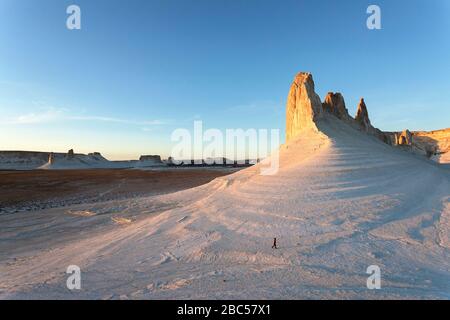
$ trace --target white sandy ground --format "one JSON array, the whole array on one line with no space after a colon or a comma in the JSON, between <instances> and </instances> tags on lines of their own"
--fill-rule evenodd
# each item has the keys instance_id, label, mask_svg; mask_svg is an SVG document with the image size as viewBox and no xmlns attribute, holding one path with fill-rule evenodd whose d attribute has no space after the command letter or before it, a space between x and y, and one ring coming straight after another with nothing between
<instances>
[{"instance_id":1,"label":"white sandy ground","mask_svg":"<svg viewBox=\"0 0 450 320\"><path fill-rule=\"evenodd\" d=\"M446 167L393 148L350 128L328 116L319 126L323 133L306 132L297 140L281 148L281 168L276 176L259 176L259 165L216 179L207 185L169 195L34 212L0 216L0 298L115 299L242 299L367 299L450 298L450 170ZM66 288L66 267L73 264L80 266L82 271L82 291L71 291ZM366 285L368 265L377 265L381 268L382 290L367 290ZM279 250L271 250L273 236L278 238Z\"/></svg>"}]
</instances>

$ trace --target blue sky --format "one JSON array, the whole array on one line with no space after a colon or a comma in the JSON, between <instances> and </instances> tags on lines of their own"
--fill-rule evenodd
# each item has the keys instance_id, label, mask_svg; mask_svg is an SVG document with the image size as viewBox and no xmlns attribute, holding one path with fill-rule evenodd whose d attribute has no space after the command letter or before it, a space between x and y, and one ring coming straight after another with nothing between
<instances>
[{"instance_id":1,"label":"blue sky","mask_svg":"<svg viewBox=\"0 0 450 320\"><path fill-rule=\"evenodd\" d=\"M317 91L322 99L329 90L343 92L350 113L354 115L359 98L364 96L373 125L385 130L418 129L427 130L450 127L450 2L445 0L373 1L157 0L0 0L0 150L24 150L65 151L72 148L79 152L99 151L111 159L137 158L141 153L169 155L171 147L170 134L175 128L192 128L194 119L202 120L205 128L278 128L284 131L286 97L293 77L299 71L313 72ZM366 10L369 4L379 4L382 15L382 30L367 30L366 25ZM71 4L79 4L82 14L82 30L66 29L66 7Z\"/></svg>"}]
</instances>

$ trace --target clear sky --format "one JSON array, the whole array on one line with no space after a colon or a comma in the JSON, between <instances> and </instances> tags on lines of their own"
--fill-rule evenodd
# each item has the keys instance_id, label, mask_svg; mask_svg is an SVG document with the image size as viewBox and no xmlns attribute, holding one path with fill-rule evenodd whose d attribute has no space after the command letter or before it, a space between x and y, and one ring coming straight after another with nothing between
<instances>
[{"instance_id":1,"label":"clear sky","mask_svg":"<svg viewBox=\"0 0 450 320\"><path fill-rule=\"evenodd\" d=\"M420 129L427 130L450 127L450 0L369 1L203 0L0 0L0 150L66 151L72 147L77 152L99 151L110 159L136 158L141 154L169 154L171 148L170 135L175 128L192 129L194 119L203 120L204 128L280 128L284 137L285 105L290 84L297 71L313 72L317 91L322 99L329 90L343 92L350 113L354 115L360 97L364 97L373 124L383 130ZM75 3L81 7L81 30L67 30L66 25L66 7ZM381 7L382 30L367 30L367 6L375 3Z\"/></svg>"}]
</instances>

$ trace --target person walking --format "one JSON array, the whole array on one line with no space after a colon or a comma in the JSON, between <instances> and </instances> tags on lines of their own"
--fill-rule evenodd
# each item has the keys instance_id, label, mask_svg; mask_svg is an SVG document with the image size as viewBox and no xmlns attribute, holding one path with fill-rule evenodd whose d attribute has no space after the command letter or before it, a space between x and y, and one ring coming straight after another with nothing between
<instances>
[{"instance_id":1,"label":"person walking","mask_svg":"<svg viewBox=\"0 0 450 320\"><path fill-rule=\"evenodd\" d=\"M272 249L277 249L277 238L274 238L273 245L272 244Z\"/></svg>"}]
</instances>

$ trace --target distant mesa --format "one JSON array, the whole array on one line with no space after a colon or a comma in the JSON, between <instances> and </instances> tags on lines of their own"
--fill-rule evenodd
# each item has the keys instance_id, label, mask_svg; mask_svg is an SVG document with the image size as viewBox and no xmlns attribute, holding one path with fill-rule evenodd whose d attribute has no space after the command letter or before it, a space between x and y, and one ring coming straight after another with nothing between
<instances>
[{"instance_id":1,"label":"distant mesa","mask_svg":"<svg viewBox=\"0 0 450 320\"><path fill-rule=\"evenodd\" d=\"M162 161L160 155L141 155L139 161L142 161L158 163L162 163Z\"/></svg>"},{"instance_id":2,"label":"distant mesa","mask_svg":"<svg viewBox=\"0 0 450 320\"><path fill-rule=\"evenodd\" d=\"M338 92L328 92L323 102L320 101L320 97L315 93L315 86L312 74L308 72L300 72L295 77L288 94L286 109L286 143L294 139L303 132L309 130L319 130L318 125L323 118L331 115L341 120L352 127L375 137L387 144L401 148L427 157L441 163L450 163L450 128L446 129L429 132L412 132L406 129L400 132L384 132L372 125L369 116L368 110L364 98L360 99L355 117L351 117L348 112L343 95Z\"/></svg>"},{"instance_id":3,"label":"distant mesa","mask_svg":"<svg viewBox=\"0 0 450 320\"><path fill-rule=\"evenodd\" d=\"M74 150L72 149L70 149L67 154L66 157L69 161L70 160L74 158Z\"/></svg>"},{"instance_id":4,"label":"distant mesa","mask_svg":"<svg viewBox=\"0 0 450 320\"><path fill-rule=\"evenodd\" d=\"M108 161L107 159L102 156L100 152L94 152L92 153L88 153L88 155L89 157L94 159L98 161Z\"/></svg>"},{"instance_id":5,"label":"distant mesa","mask_svg":"<svg viewBox=\"0 0 450 320\"><path fill-rule=\"evenodd\" d=\"M70 149L66 154L50 152L48 162L38 167L38 169L43 169L47 170L56 169L83 169L96 168L109 167L110 161L101 156L101 154L97 152L93 153L89 153L88 155L82 154L75 154L74 149Z\"/></svg>"},{"instance_id":6,"label":"distant mesa","mask_svg":"<svg viewBox=\"0 0 450 320\"><path fill-rule=\"evenodd\" d=\"M0 170L31 170L35 169L50 170L77 169L110 169L133 168L140 168L160 166L166 166L159 155L147 155L141 156L139 160L110 161L105 158L98 152L94 152L87 154L75 153L74 149L70 149L67 153L47 152L19 151L0 151Z\"/></svg>"}]
</instances>

